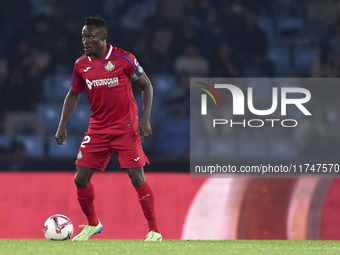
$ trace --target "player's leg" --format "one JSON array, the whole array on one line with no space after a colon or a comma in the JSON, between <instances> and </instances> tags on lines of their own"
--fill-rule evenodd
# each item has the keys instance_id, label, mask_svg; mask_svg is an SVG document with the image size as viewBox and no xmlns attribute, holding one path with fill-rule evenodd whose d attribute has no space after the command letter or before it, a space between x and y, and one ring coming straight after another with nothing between
<instances>
[{"instance_id":1,"label":"player's leg","mask_svg":"<svg viewBox=\"0 0 340 255\"><path fill-rule=\"evenodd\" d=\"M98 224L98 219L96 215L94 203L95 194L93 185L91 182L91 178L95 171L95 169L88 168L76 165L76 174L74 178L74 181L77 187L77 195L79 203L83 211L86 216L88 221L88 225L95 226L99 225Z\"/></svg>"},{"instance_id":2,"label":"player's leg","mask_svg":"<svg viewBox=\"0 0 340 255\"><path fill-rule=\"evenodd\" d=\"M93 184L91 183L91 179L96 169L104 171L109 160L112 154L112 149L108 145L108 140L106 135L97 135L90 132L86 132L82 143L79 149L76 162L76 174L74 180L77 187L77 194L79 203L88 221L88 225L86 225L82 232L73 238L72 241L86 241L89 237L102 231L103 227L97 217L94 204L95 193Z\"/></svg>"},{"instance_id":3,"label":"player's leg","mask_svg":"<svg viewBox=\"0 0 340 255\"><path fill-rule=\"evenodd\" d=\"M159 231L155 215L154 202L154 194L151 188L145 179L143 167L138 167L136 168L127 168L126 170L131 180L132 184L136 190L140 204L142 208L145 217L148 222L149 228L149 233L147 237L146 241L161 241L162 237Z\"/></svg>"},{"instance_id":4,"label":"player's leg","mask_svg":"<svg viewBox=\"0 0 340 255\"><path fill-rule=\"evenodd\" d=\"M94 201L95 194L93 185L91 181L92 176L97 169L104 171L109 160L112 154L112 150L109 146L109 140L106 135L102 135L94 134L90 132L86 132L82 143L79 149L77 159L75 163L76 165L76 174L74 178L75 183L77 187L78 200L80 204L82 209L88 220L88 225L93 226L98 226L98 219L95 212Z\"/></svg>"},{"instance_id":5,"label":"player's leg","mask_svg":"<svg viewBox=\"0 0 340 255\"><path fill-rule=\"evenodd\" d=\"M149 161L147 157L144 153L142 149L141 139L139 134L132 133L128 133L117 137L112 137L110 145L117 151L118 158L121 168L126 169L127 172L131 180L132 184L136 190L140 204L142 208L144 215L148 222L149 228L149 233L146 240L149 241L161 241L162 237L159 232L155 215L154 204L154 194L151 188L145 180L144 171L143 167L146 165L149 165Z\"/></svg>"},{"instance_id":6,"label":"player's leg","mask_svg":"<svg viewBox=\"0 0 340 255\"><path fill-rule=\"evenodd\" d=\"M131 180L131 182L135 189L137 189L139 188L146 182L144 174L144 170L143 167L140 167L136 168L127 168L126 170Z\"/></svg>"},{"instance_id":7,"label":"player's leg","mask_svg":"<svg viewBox=\"0 0 340 255\"><path fill-rule=\"evenodd\" d=\"M83 212L88 220L88 225L84 228L82 232L73 238L72 241L86 241L91 236L95 234L100 233L103 227L98 219L95 211L94 200L95 196L94 187L91 182L91 178L96 169L83 167L76 165L76 174L74 178L75 183L77 187L77 194L78 200Z\"/></svg>"}]
</instances>

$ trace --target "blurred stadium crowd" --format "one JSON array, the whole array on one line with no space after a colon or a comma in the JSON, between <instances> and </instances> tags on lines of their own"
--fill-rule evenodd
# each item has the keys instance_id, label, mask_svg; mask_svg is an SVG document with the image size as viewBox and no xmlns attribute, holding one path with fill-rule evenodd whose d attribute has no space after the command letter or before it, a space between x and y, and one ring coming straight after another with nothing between
<instances>
[{"instance_id":1,"label":"blurred stadium crowd","mask_svg":"<svg viewBox=\"0 0 340 255\"><path fill-rule=\"evenodd\" d=\"M0 148L2 155L42 157L52 157L56 156L75 157L88 122L89 108L85 92L67 127L69 134L66 146L57 146L54 136L59 119L63 100L69 88L74 61L84 53L80 35L84 16L94 16L98 13L108 21L108 42L133 53L151 78L154 88L154 103L152 115L153 137L144 143L148 155L158 155L177 160L187 160L189 156L189 77L312 77L325 78L338 77L340 73L340 2L336 0L196 0L135 0L131 1L123 0L72 1L60 0L19 0L15 1L0 1ZM312 122L307 121L294 133L280 132L278 139L291 139L287 146L279 149L282 156L313 155L315 147L323 146L325 139L333 142L340 140L340 113L335 100L327 104L321 103L313 109L318 117ZM256 139L269 138L264 134L257 134L255 138L243 133L236 136L257 152L259 148ZM139 88L134 86L137 104L142 105ZM264 152L271 150L270 145L264 145ZM320 96L320 102L329 100ZM327 155L332 151L320 150Z\"/></svg>"}]
</instances>

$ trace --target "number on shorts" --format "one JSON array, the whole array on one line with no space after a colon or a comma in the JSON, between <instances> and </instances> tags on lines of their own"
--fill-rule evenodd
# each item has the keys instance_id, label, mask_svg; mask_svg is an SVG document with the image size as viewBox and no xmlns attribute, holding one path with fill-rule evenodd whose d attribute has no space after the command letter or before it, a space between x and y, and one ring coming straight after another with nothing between
<instances>
[{"instance_id":1,"label":"number on shorts","mask_svg":"<svg viewBox=\"0 0 340 255\"><path fill-rule=\"evenodd\" d=\"M90 136L86 136L85 135L84 140L81 144L81 147L84 148L85 148L85 145L83 145L89 143L91 139Z\"/></svg>"}]
</instances>

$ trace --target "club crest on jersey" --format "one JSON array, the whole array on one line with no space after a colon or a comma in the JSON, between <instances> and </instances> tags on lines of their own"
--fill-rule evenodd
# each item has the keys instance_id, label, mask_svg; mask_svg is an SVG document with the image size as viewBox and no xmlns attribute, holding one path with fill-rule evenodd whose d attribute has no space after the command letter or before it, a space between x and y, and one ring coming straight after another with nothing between
<instances>
[{"instance_id":1,"label":"club crest on jersey","mask_svg":"<svg viewBox=\"0 0 340 255\"><path fill-rule=\"evenodd\" d=\"M114 69L115 65L112 61L108 61L105 65L105 69L108 71L112 71Z\"/></svg>"}]
</instances>

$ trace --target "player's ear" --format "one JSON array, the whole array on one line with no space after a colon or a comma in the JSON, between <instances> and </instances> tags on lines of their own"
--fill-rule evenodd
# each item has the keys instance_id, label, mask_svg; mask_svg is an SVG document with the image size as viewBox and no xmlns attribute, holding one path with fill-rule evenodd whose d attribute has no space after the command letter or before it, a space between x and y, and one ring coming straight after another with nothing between
<instances>
[{"instance_id":1,"label":"player's ear","mask_svg":"<svg viewBox=\"0 0 340 255\"><path fill-rule=\"evenodd\" d=\"M103 40L106 41L107 39L107 33L105 31L102 36Z\"/></svg>"}]
</instances>

